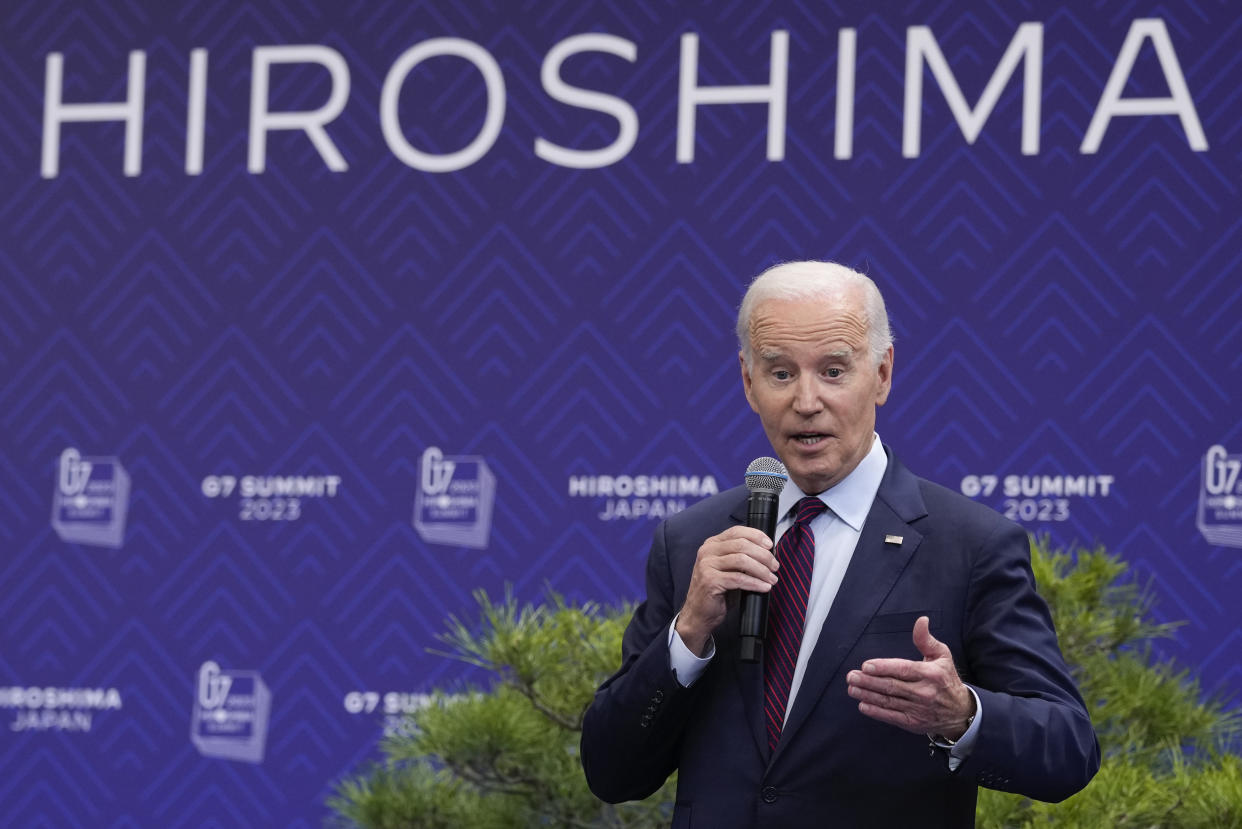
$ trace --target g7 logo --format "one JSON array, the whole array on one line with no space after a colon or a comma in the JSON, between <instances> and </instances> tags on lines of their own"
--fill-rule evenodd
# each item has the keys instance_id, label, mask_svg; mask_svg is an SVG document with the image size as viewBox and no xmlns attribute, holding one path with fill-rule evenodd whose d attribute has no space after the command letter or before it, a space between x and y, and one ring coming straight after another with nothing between
<instances>
[{"instance_id":1,"label":"g7 logo","mask_svg":"<svg viewBox=\"0 0 1242 829\"><path fill-rule=\"evenodd\" d=\"M452 480L455 469L455 461L445 461L440 449L434 446L426 449L422 456L422 490L425 495L439 495L446 492Z\"/></svg>"},{"instance_id":2,"label":"g7 logo","mask_svg":"<svg viewBox=\"0 0 1242 829\"><path fill-rule=\"evenodd\" d=\"M1214 445L1208 451L1204 460L1204 485L1207 492L1213 495L1220 495L1232 492L1237 482L1242 466L1242 460L1229 457L1224 447L1220 445Z\"/></svg>"}]
</instances>

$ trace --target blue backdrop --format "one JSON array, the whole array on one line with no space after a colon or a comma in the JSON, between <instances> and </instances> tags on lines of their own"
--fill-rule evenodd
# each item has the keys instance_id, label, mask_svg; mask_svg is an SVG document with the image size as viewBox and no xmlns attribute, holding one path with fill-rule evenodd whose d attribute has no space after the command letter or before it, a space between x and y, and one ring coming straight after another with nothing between
<instances>
[{"instance_id":1,"label":"blue backdrop","mask_svg":"<svg viewBox=\"0 0 1242 829\"><path fill-rule=\"evenodd\" d=\"M1105 543L1154 585L1161 618L1188 620L1168 652L1200 670L1208 689L1242 689L1237 593L1242 582L1241 239L1242 92L1236 82L1242 21L1230 3L862 3L302 2L167 3L12 0L0 12L0 810L11 826L319 826L332 782L373 755L378 736L429 691L470 677L464 666L428 652L447 614L471 615L473 589L611 602L636 599L654 518L739 481L749 460L770 451L741 395L731 323L745 281L779 259L832 258L867 271L887 294L897 338L894 390L877 428L910 467L1063 542Z\"/></svg>"}]
</instances>

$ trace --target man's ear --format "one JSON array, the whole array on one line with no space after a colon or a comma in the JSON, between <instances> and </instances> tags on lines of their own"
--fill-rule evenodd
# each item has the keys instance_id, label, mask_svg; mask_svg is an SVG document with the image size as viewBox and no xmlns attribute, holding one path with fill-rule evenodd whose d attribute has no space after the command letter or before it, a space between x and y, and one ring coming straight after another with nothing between
<instances>
[{"instance_id":1,"label":"man's ear","mask_svg":"<svg viewBox=\"0 0 1242 829\"><path fill-rule=\"evenodd\" d=\"M889 345L884 357L877 369L879 376L879 381L876 398L876 405L880 406L885 403L891 389L892 374L894 359L894 346Z\"/></svg>"},{"instance_id":2,"label":"man's ear","mask_svg":"<svg viewBox=\"0 0 1242 829\"><path fill-rule=\"evenodd\" d=\"M753 411L758 412L753 395L752 384L752 379L746 362L744 353L739 351L739 361L745 396Z\"/></svg>"}]
</instances>

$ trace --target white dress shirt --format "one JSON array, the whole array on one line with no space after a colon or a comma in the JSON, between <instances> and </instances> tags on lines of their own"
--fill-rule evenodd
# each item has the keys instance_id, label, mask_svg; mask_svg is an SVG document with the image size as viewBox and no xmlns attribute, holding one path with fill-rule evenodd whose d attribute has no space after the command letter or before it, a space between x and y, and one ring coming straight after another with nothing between
<instances>
[{"instance_id":1,"label":"white dress shirt","mask_svg":"<svg viewBox=\"0 0 1242 829\"><path fill-rule=\"evenodd\" d=\"M853 555L863 527L887 467L887 457L878 436L874 436L870 450L854 470L836 485L817 496L830 508L810 521L816 548L808 600L805 627L792 680L785 716L791 711L805 673L806 667ZM707 655L699 657L689 650L675 631L676 617L669 629L670 662L679 683L688 688L699 678L715 654L714 640L709 640ZM778 504L779 519L775 531L776 541L794 524L794 507L805 495L791 479L780 493ZM949 767L954 770L968 754L978 731L982 713L977 695L970 689L976 700L976 715L968 730L950 749Z\"/></svg>"}]
</instances>

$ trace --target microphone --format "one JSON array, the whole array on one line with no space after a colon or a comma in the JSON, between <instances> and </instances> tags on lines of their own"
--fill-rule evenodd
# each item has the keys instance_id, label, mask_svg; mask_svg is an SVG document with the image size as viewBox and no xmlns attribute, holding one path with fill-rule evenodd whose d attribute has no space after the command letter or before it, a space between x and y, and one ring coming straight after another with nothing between
<instances>
[{"instance_id":1,"label":"microphone","mask_svg":"<svg viewBox=\"0 0 1242 829\"><path fill-rule=\"evenodd\" d=\"M751 462L746 471L745 484L749 492L747 526L763 531L769 539L773 539L778 516L778 498L788 479L787 470L780 461L769 457L760 457ZM743 591L742 595L740 629L740 657L743 662L761 662L767 629L769 594Z\"/></svg>"}]
</instances>

